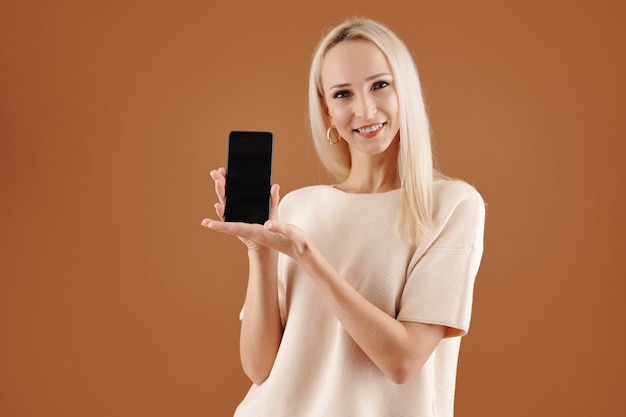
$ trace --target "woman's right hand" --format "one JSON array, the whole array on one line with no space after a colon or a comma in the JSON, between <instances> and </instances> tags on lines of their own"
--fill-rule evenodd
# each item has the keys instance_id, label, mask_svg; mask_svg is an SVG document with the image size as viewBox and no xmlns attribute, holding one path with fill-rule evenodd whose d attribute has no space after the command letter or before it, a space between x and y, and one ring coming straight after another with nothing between
<instances>
[{"instance_id":1,"label":"woman's right hand","mask_svg":"<svg viewBox=\"0 0 626 417\"><path fill-rule=\"evenodd\" d=\"M221 167L216 170L211 170L210 175L214 182L215 190L218 200L218 202L214 204L215 211L220 220L224 221L225 200L226 198L225 191L227 170L223 167ZM279 184L272 184L270 191L270 219L278 219L278 206L280 199L279 188ZM260 252L271 251L271 249L257 244L247 239L239 238L247 246L249 251Z\"/></svg>"}]
</instances>

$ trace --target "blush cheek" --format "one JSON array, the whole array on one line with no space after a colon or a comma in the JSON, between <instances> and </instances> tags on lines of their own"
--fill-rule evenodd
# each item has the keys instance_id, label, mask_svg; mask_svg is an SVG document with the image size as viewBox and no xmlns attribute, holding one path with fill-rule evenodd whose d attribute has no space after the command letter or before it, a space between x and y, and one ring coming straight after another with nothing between
<instances>
[{"instance_id":1,"label":"blush cheek","mask_svg":"<svg viewBox=\"0 0 626 417\"><path fill-rule=\"evenodd\" d=\"M349 111L345 109L332 109L335 111L328 111L331 118L331 121L337 128L342 137L352 132L348 130L350 119L349 115Z\"/></svg>"}]
</instances>

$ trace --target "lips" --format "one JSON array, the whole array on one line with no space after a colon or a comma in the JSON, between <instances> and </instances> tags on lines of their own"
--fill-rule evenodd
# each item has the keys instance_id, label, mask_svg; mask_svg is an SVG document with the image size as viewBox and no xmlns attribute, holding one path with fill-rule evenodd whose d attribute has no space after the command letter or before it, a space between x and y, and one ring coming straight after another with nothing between
<instances>
[{"instance_id":1,"label":"lips","mask_svg":"<svg viewBox=\"0 0 626 417\"><path fill-rule=\"evenodd\" d=\"M366 126L364 126L353 130L355 131L364 134L368 134L373 133L377 131L383 127L385 123L376 123L378 124L374 124Z\"/></svg>"}]
</instances>

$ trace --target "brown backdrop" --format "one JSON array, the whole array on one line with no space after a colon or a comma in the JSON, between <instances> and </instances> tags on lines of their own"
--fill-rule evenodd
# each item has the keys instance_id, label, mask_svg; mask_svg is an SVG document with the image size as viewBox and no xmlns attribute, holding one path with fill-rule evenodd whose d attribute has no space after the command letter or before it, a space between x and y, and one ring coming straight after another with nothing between
<instances>
[{"instance_id":1,"label":"brown backdrop","mask_svg":"<svg viewBox=\"0 0 626 417\"><path fill-rule=\"evenodd\" d=\"M485 257L477 282L472 329L462 348L457 391L457 416L623 416L624 322L626 195L624 115L626 98L624 13L618 1L334 1L299 2L121 1L3 1L0 5L0 183L1 187L0 316L0 416L229 416L249 385L238 363L238 313L243 299L246 273L245 252L238 242L200 228L200 220L212 212L213 195L208 171L225 163L227 133L233 129L272 130L276 137L275 176L284 192L325 179L315 159L305 126L307 73L311 51L326 28L352 15L366 15L390 25L417 55L432 120L437 154L443 171L475 184L488 204Z\"/></svg>"}]
</instances>

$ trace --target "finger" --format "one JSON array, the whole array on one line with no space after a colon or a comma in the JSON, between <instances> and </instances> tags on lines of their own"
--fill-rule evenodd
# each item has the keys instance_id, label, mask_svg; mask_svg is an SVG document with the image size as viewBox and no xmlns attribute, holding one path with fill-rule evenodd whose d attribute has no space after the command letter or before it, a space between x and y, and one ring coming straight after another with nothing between
<instances>
[{"instance_id":1,"label":"finger","mask_svg":"<svg viewBox=\"0 0 626 417\"><path fill-rule=\"evenodd\" d=\"M223 205L225 200L225 176L220 172L225 170L221 167L220 169L211 171L210 174L215 184L215 191L219 201L219 203Z\"/></svg>"},{"instance_id":2,"label":"finger","mask_svg":"<svg viewBox=\"0 0 626 417\"><path fill-rule=\"evenodd\" d=\"M201 221L201 225L205 227L209 228L210 224L215 221L215 220L208 218L206 218Z\"/></svg>"},{"instance_id":3,"label":"finger","mask_svg":"<svg viewBox=\"0 0 626 417\"><path fill-rule=\"evenodd\" d=\"M277 219L278 217L278 207L280 199L280 186L277 184L273 184L270 190L270 197L271 195L270 204L270 219Z\"/></svg>"},{"instance_id":4,"label":"finger","mask_svg":"<svg viewBox=\"0 0 626 417\"><path fill-rule=\"evenodd\" d=\"M232 227L233 223L229 223L209 218L202 219L201 225L210 229L224 233L235 234Z\"/></svg>"},{"instance_id":5,"label":"finger","mask_svg":"<svg viewBox=\"0 0 626 417\"><path fill-rule=\"evenodd\" d=\"M226 177L226 170L222 167L219 168L214 170L212 170L210 171L210 175L214 180L218 180Z\"/></svg>"},{"instance_id":6,"label":"finger","mask_svg":"<svg viewBox=\"0 0 626 417\"><path fill-rule=\"evenodd\" d=\"M270 231L275 234L284 236L288 236L291 231L288 225L281 222L275 219L271 219L267 221L263 225L266 230Z\"/></svg>"},{"instance_id":7,"label":"finger","mask_svg":"<svg viewBox=\"0 0 626 417\"><path fill-rule=\"evenodd\" d=\"M224 207L223 205L219 203L215 203L214 206L216 213L221 220L225 219L224 218Z\"/></svg>"},{"instance_id":8,"label":"finger","mask_svg":"<svg viewBox=\"0 0 626 417\"><path fill-rule=\"evenodd\" d=\"M207 218L201 222L202 226L206 227L212 230L236 236L258 242L263 240L263 235L267 233L263 228L263 226L258 224L252 224L236 222L225 222Z\"/></svg>"}]
</instances>

